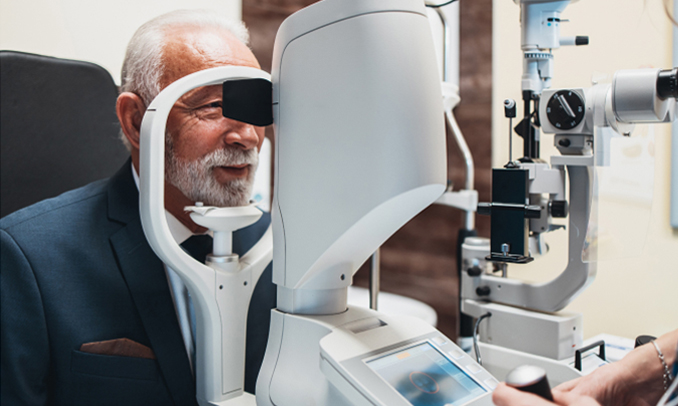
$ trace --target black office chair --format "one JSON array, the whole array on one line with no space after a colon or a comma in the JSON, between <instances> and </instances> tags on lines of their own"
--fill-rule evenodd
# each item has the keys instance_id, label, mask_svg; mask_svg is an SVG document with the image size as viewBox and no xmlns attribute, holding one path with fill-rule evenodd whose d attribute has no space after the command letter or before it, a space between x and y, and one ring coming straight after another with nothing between
<instances>
[{"instance_id":1,"label":"black office chair","mask_svg":"<svg viewBox=\"0 0 678 406\"><path fill-rule=\"evenodd\" d=\"M41 200L84 185L95 180L111 176L125 161L129 154L118 139L119 126L115 111L117 88L110 75L105 69L95 64L11 51L0 51L0 217Z\"/></svg>"}]
</instances>

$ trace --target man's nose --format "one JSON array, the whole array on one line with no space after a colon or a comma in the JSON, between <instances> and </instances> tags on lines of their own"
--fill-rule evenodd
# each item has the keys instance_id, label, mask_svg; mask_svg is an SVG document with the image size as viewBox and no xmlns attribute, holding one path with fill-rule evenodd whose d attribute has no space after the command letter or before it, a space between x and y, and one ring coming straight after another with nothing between
<instances>
[{"instance_id":1,"label":"man's nose","mask_svg":"<svg viewBox=\"0 0 678 406\"><path fill-rule=\"evenodd\" d=\"M256 147L259 143L259 138L254 126L238 121L226 118L223 119L226 120L227 130L224 135L224 140L226 144L240 147L244 149L251 149Z\"/></svg>"}]
</instances>

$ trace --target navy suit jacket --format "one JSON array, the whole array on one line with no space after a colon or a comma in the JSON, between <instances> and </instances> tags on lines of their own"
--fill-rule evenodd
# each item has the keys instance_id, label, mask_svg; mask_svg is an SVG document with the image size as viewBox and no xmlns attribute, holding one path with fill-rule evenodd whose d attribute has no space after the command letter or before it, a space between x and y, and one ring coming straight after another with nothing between
<instances>
[{"instance_id":1,"label":"navy suit jacket","mask_svg":"<svg viewBox=\"0 0 678 406\"><path fill-rule=\"evenodd\" d=\"M1 368L0 404L5 405L25 404L84 405L196 405L195 386L163 265L150 248L143 233L138 210L138 193L128 161L112 178L96 182L16 212L0 220L0 240ZM275 307L275 287L271 281L270 263L255 289L249 311L245 390L253 392L267 342L271 308ZM125 337L151 348L156 359L91 354L79 351L81 344ZM266 212L259 222L234 234L233 251L242 255L262 236L271 220Z\"/></svg>"}]
</instances>

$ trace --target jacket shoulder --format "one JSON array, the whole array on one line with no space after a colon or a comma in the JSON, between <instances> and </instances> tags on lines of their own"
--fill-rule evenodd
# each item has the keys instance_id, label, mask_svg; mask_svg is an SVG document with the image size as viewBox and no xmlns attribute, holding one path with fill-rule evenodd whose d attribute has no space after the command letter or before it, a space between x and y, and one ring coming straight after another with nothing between
<instances>
[{"instance_id":1,"label":"jacket shoulder","mask_svg":"<svg viewBox=\"0 0 678 406\"><path fill-rule=\"evenodd\" d=\"M77 210L77 206L83 203L105 197L108 179L103 179L64 193L58 196L44 200L27 207L23 208L0 219L0 229L7 230L25 223L40 221L47 217L62 216L66 212L72 210Z\"/></svg>"}]
</instances>

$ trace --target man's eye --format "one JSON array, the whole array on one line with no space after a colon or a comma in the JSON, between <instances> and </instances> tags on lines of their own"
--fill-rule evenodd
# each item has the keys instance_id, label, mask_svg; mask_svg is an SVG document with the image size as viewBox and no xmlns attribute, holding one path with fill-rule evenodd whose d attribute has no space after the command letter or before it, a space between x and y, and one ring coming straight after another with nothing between
<instances>
[{"instance_id":1,"label":"man's eye","mask_svg":"<svg viewBox=\"0 0 678 406\"><path fill-rule=\"evenodd\" d=\"M207 108L222 108L222 102L220 101L217 101L210 103L202 107Z\"/></svg>"},{"instance_id":2,"label":"man's eye","mask_svg":"<svg viewBox=\"0 0 678 406\"><path fill-rule=\"evenodd\" d=\"M199 118L205 120L217 120L223 117L222 114L222 100L212 102L201 105L193 110L194 114Z\"/></svg>"}]
</instances>

